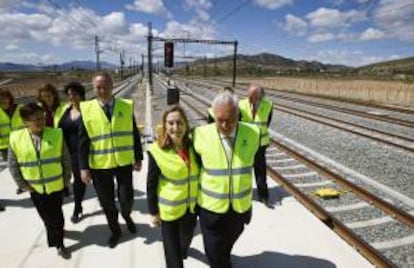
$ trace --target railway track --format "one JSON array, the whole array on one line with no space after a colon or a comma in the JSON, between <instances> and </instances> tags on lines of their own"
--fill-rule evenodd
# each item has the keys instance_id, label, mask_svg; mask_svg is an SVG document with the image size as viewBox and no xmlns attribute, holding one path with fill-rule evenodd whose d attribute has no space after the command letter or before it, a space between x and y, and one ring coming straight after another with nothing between
<instances>
[{"instance_id":1,"label":"railway track","mask_svg":"<svg viewBox=\"0 0 414 268\"><path fill-rule=\"evenodd\" d=\"M292 91L293 90L288 90L268 89L273 92L278 92L284 94L289 94L298 97L304 97L314 99L322 99L326 101L331 101L343 103L347 105L353 105L360 106L368 108L379 109L403 114L414 115L414 109L399 106L383 104L375 103L364 101L353 100L347 99L346 100L340 97L326 96L322 96L315 94L310 94ZM218 79L213 79L209 81L215 83L222 85L224 84L228 85L232 82ZM243 82L237 83L237 87L245 88L250 84Z\"/></svg>"},{"instance_id":2,"label":"railway track","mask_svg":"<svg viewBox=\"0 0 414 268\"><path fill-rule=\"evenodd\" d=\"M291 105L283 104L279 103L277 98L269 98L275 103L274 110L280 111L289 114L338 129L383 143L411 152L414 152L414 139L412 136L395 133L395 128L390 131L385 131L358 123L353 123L342 119L334 118L330 114L330 116L303 109L298 108ZM206 85L205 83L201 83L202 86L207 87L216 91L223 87L221 86L215 86L211 84ZM187 86L195 81L190 81L190 82L181 80L181 86ZM241 92L241 90L236 90L236 93L240 96L245 96L245 92ZM403 126L413 131L414 131L414 127L408 126ZM405 121L407 125L414 124L409 121ZM375 120L378 116L370 118ZM387 122L392 123L401 125L401 124L393 122ZM194 85L200 85L197 81ZM337 108L338 112L341 109Z\"/></svg>"},{"instance_id":3,"label":"railway track","mask_svg":"<svg viewBox=\"0 0 414 268\"><path fill-rule=\"evenodd\" d=\"M324 163L305 151L300 150L276 133L272 132L272 143L267 152L267 162L268 175L301 202L319 218L358 250L368 259L377 266L384 267L404 266L414 254L414 203L413 199L388 194L387 192L365 190L374 187L353 177L341 175L335 166ZM211 99L207 99L192 90L182 87L182 101L191 113L196 113L199 118L205 118L207 109L210 105ZM326 186L347 192L339 198L330 200L319 199L312 194L318 188ZM405 204L400 208L400 202Z\"/></svg>"}]
</instances>

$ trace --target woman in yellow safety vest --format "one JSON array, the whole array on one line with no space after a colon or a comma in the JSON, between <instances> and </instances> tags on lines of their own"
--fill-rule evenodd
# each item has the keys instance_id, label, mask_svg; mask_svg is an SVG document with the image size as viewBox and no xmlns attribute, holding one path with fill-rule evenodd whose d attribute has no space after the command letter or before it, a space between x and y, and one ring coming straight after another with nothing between
<instances>
[{"instance_id":1,"label":"woman in yellow safety vest","mask_svg":"<svg viewBox=\"0 0 414 268\"><path fill-rule=\"evenodd\" d=\"M59 124L66 110L67 110L68 104L60 101L59 95L57 89L51 84L46 84L39 88L38 91L37 99L40 105L44 108L45 112L45 118L46 126L51 127L55 127L55 128L59 127ZM70 194L69 187L65 187L64 194L67 198Z\"/></svg>"},{"instance_id":2,"label":"woman in yellow safety vest","mask_svg":"<svg viewBox=\"0 0 414 268\"><path fill-rule=\"evenodd\" d=\"M60 121L67 107L66 103L60 101L57 89L51 84L46 84L39 88L38 91L37 100L45 110L46 120L46 126L53 127L58 127Z\"/></svg>"},{"instance_id":3,"label":"woman in yellow safety vest","mask_svg":"<svg viewBox=\"0 0 414 268\"><path fill-rule=\"evenodd\" d=\"M7 161L7 154L9 143L9 136L11 131L19 129L24 127L23 121L21 117L19 112L21 105L15 104L14 99L10 91L6 90L0 90L0 149L3 161Z\"/></svg>"},{"instance_id":4,"label":"woman in yellow safety vest","mask_svg":"<svg viewBox=\"0 0 414 268\"><path fill-rule=\"evenodd\" d=\"M187 256L187 252L191 242L196 221L195 209L198 186L199 165L196 161L195 154L189 136L189 127L188 120L183 110L178 106L174 106L163 113L162 121L162 132L157 142L151 145L148 152L149 162L147 181L147 191L148 205L152 223L157 226L161 225L161 229L163 241L166 264L168 268L183 267L183 261Z\"/></svg>"},{"instance_id":5,"label":"woman in yellow safety vest","mask_svg":"<svg viewBox=\"0 0 414 268\"><path fill-rule=\"evenodd\" d=\"M64 219L62 209L63 196L62 192L65 185L69 183L71 175L70 157L64 141L62 130L53 128L45 127L45 117L43 108L34 103L29 103L20 108L20 113L22 118L27 127L20 130L14 131L10 134L10 144L8 158L8 164L11 175L20 189L29 192L34 205L46 228L47 238L49 247L56 247L58 251L58 255L66 259L70 258L71 254L65 247L63 242L64 230Z\"/></svg>"}]
</instances>

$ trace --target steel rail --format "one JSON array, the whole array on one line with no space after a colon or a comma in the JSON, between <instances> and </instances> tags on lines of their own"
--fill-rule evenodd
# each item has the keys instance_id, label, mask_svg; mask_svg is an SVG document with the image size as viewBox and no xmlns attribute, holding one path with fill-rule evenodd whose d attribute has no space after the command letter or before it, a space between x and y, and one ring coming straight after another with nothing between
<instances>
[{"instance_id":1,"label":"steel rail","mask_svg":"<svg viewBox=\"0 0 414 268\"><path fill-rule=\"evenodd\" d=\"M404 136L396 134L389 133L379 130L374 129L356 124L332 118L326 116L311 112L304 111L296 108L292 108L282 104L278 104L273 107L273 109L297 116L315 122L332 127L346 131L357 135L377 141L393 146L403 149L410 152L414 152L414 140ZM405 144L367 134L360 131L355 130L332 123L327 122L319 119L313 118L312 116L318 117L337 122L340 124L350 125L350 126L359 128L366 131L370 131L382 135L387 136L392 139L396 138L413 144L413 146L408 146ZM200 99L195 96L199 101L204 101ZM291 111L296 110L298 111Z\"/></svg>"}]
</instances>

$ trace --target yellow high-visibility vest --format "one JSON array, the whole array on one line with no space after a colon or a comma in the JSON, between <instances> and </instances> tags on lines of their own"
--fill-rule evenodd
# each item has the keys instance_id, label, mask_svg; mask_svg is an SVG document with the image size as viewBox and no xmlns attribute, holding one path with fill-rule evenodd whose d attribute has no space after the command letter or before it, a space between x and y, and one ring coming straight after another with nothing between
<instances>
[{"instance_id":1,"label":"yellow high-visibility vest","mask_svg":"<svg viewBox=\"0 0 414 268\"><path fill-rule=\"evenodd\" d=\"M57 128L66 110L69 106L69 104L67 103L60 103L60 104L56 109L54 113L53 122L54 127Z\"/></svg>"},{"instance_id":2,"label":"yellow high-visibility vest","mask_svg":"<svg viewBox=\"0 0 414 268\"><path fill-rule=\"evenodd\" d=\"M42 135L39 156L37 153L32 140L30 132L27 128L15 131L12 132L10 136L10 147L15 155L19 166L20 171L23 177L37 193L44 194L51 194L51 193L63 190L64 186L62 160L63 135L61 129L57 129L45 127Z\"/></svg>"},{"instance_id":3,"label":"yellow high-visibility vest","mask_svg":"<svg viewBox=\"0 0 414 268\"><path fill-rule=\"evenodd\" d=\"M173 221L183 216L188 208L193 214L194 211L198 189L198 185L199 167L195 159L194 149L190 148L189 153L190 165L187 165L181 157L176 153L174 149L161 149L157 143L153 143L149 149L161 172L158 185L158 206L161 219L165 221Z\"/></svg>"},{"instance_id":4,"label":"yellow high-visibility vest","mask_svg":"<svg viewBox=\"0 0 414 268\"><path fill-rule=\"evenodd\" d=\"M114 98L114 103L111 122L106 116L97 99L80 103L81 116L90 140L89 157L88 161L91 169L107 169L134 164L134 151L133 128L133 122L132 118L133 114L133 104L131 100L126 100L118 98Z\"/></svg>"},{"instance_id":5,"label":"yellow high-visibility vest","mask_svg":"<svg viewBox=\"0 0 414 268\"><path fill-rule=\"evenodd\" d=\"M249 100L247 98L239 101L239 107L241 114L241 121L257 125L260 129L260 133L261 139L260 145L263 146L270 144L270 139L268 131L268 126L267 126L270 114L272 110L272 102L265 98L261 98L255 117L253 118Z\"/></svg>"},{"instance_id":6,"label":"yellow high-visibility vest","mask_svg":"<svg viewBox=\"0 0 414 268\"><path fill-rule=\"evenodd\" d=\"M17 130L25 127L22 117L20 115L20 111L21 105L18 105L13 113L11 119L8 115L4 110L0 108L0 149L7 149L9 145L9 136L11 131Z\"/></svg>"},{"instance_id":7,"label":"yellow high-visibility vest","mask_svg":"<svg viewBox=\"0 0 414 268\"><path fill-rule=\"evenodd\" d=\"M203 208L218 213L223 213L227 212L230 206L237 212L241 213L245 212L251 208L252 194L252 173L255 155L258 149L260 141L260 131L256 126L241 122L239 122L233 147L233 155L230 162L227 158L222 142L221 138L214 123L196 128L194 134L194 147L196 152L200 155L202 162L202 167L200 173L200 188L197 202Z\"/></svg>"},{"instance_id":8,"label":"yellow high-visibility vest","mask_svg":"<svg viewBox=\"0 0 414 268\"><path fill-rule=\"evenodd\" d=\"M207 111L209 116L214 120L215 120L215 116L213 110L212 106L211 108L210 106Z\"/></svg>"}]
</instances>

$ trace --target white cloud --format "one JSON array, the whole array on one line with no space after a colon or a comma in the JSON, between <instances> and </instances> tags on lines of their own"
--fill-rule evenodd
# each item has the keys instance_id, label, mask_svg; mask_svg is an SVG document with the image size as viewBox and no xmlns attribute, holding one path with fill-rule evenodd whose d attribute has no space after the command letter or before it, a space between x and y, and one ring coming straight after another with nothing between
<instances>
[{"instance_id":1,"label":"white cloud","mask_svg":"<svg viewBox=\"0 0 414 268\"><path fill-rule=\"evenodd\" d=\"M190 8L203 9L209 9L213 6L212 5L211 1L207 0L185 0L185 5Z\"/></svg>"},{"instance_id":2,"label":"white cloud","mask_svg":"<svg viewBox=\"0 0 414 268\"><path fill-rule=\"evenodd\" d=\"M40 32L43 32L48 29L52 21L48 16L41 14L35 14L13 13L3 14L0 17L0 27L1 29L0 34L0 38L9 40L11 39L15 40L31 38Z\"/></svg>"},{"instance_id":3,"label":"white cloud","mask_svg":"<svg viewBox=\"0 0 414 268\"><path fill-rule=\"evenodd\" d=\"M289 32L298 36L303 36L306 34L308 25L306 21L305 21L300 18L290 14L287 14L285 17L285 23L283 27L285 30Z\"/></svg>"},{"instance_id":4,"label":"white cloud","mask_svg":"<svg viewBox=\"0 0 414 268\"><path fill-rule=\"evenodd\" d=\"M6 12L10 10L14 7L19 5L24 0L0 0L0 13Z\"/></svg>"},{"instance_id":5,"label":"white cloud","mask_svg":"<svg viewBox=\"0 0 414 268\"><path fill-rule=\"evenodd\" d=\"M51 64L56 62L56 60L55 56L49 53L45 54L40 54L30 51L14 51L7 53L7 55L3 54L0 54L0 62L9 62L25 64L35 64L35 65L40 63L45 64Z\"/></svg>"},{"instance_id":6,"label":"white cloud","mask_svg":"<svg viewBox=\"0 0 414 268\"><path fill-rule=\"evenodd\" d=\"M210 39L214 39L216 34L216 30L212 25L208 24L201 24L194 22L194 21L188 24L182 24L176 21L169 21L166 26L165 31L161 35L167 38L193 38Z\"/></svg>"},{"instance_id":7,"label":"white cloud","mask_svg":"<svg viewBox=\"0 0 414 268\"><path fill-rule=\"evenodd\" d=\"M312 43L322 42L329 41L335 39L335 35L331 33L317 33L313 34L308 37L308 41Z\"/></svg>"},{"instance_id":8,"label":"white cloud","mask_svg":"<svg viewBox=\"0 0 414 268\"><path fill-rule=\"evenodd\" d=\"M19 48L17 45L13 44L8 44L10 45L6 45L5 50L7 51L11 51L18 50Z\"/></svg>"},{"instance_id":9,"label":"white cloud","mask_svg":"<svg viewBox=\"0 0 414 268\"><path fill-rule=\"evenodd\" d=\"M366 19L366 14L362 11L351 10L344 12L342 12L336 9L324 8L322 7L306 15L306 18L309 19L311 25L315 27L323 27L332 28L348 26L356 22Z\"/></svg>"},{"instance_id":10,"label":"white cloud","mask_svg":"<svg viewBox=\"0 0 414 268\"><path fill-rule=\"evenodd\" d=\"M133 4L128 4L124 7L129 10L132 10L139 11L147 13L160 15L165 14L169 17L172 17L171 13L167 10L162 0L135 0Z\"/></svg>"},{"instance_id":11,"label":"white cloud","mask_svg":"<svg viewBox=\"0 0 414 268\"><path fill-rule=\"evenodd\" d=\"M327 50L319 51L313 54L306 58L306 60L315 60L327 64L341 64L349 66L361 66L377 62L385 61L393 59L397 59L401 56L393 55L388 57L382 56L376 56L368 55L362 51L358 50L353 51L344 49L343 50L339 49L335 49L333 50Z\"/></svg>"},{"instance_id":12,"label":"white cloud","mask_svg":"<svg viewBox=\"0 0 414 268\"><path fill-rule=\"evenodd\" d=\"M364 41L380 39L383 39L385 36L384 32L381 31L373 28L369 28L363 32L360 37L360 40Z\"/></svg>"},{"instance_id":13,"label":"white cloud","mask_svg":"<svg viewBox=\"0 0 414 268\"><path fill-rule=\"evenodd\" d=\"M212 2L209 0L185 0L184 4L184 8L191 11L192 10L194 11L196 15L193 20L196 20L202 22L208 22L210 19L209 8L210 10L212 6Z\"/></svg>"},{"instance_id":14,"label":"white cloud","mask_svg":"<svg viewBox=\"0 0 414 268\"><path fill-rule=\"evenodd\" d=\"M293 0L254 0L254 3L261 7L268 9L274 10L279 8L283 6L293 4Z\"/></svg>"},{"instance_id":15,"label":"white cloud","mask_svg":"<svg viewBox=\"0 0 414 268\"><path fill-rule=\"evenodd\" d=\"M384 31L387 37L393 37L405 41L414 42L414 5L412 0L381 0L378 8L374 12L374 17L376 25L379 29Z\"/></svg>"}]
</instances>

